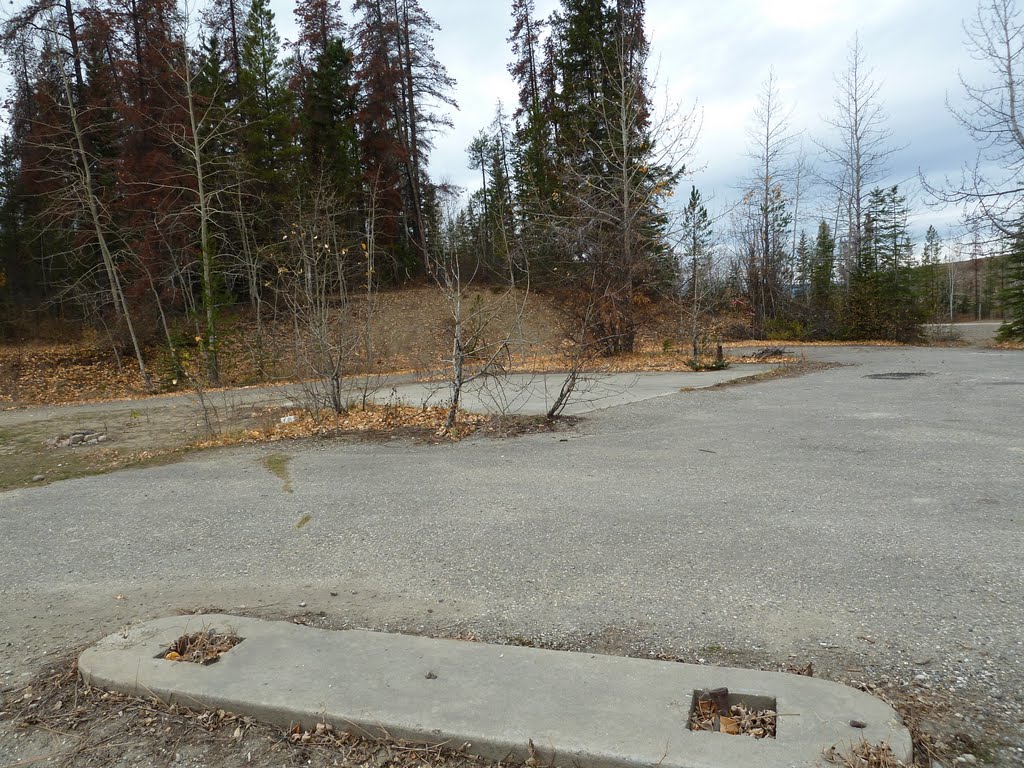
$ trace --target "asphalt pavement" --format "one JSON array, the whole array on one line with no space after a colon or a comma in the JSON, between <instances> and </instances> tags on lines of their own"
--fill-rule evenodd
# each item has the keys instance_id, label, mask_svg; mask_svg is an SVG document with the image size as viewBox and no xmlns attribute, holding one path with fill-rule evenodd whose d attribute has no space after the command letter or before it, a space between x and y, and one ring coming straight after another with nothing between
<instances>
[{"instance_id":1,"label":"asphalt pavement","mask_svg":"<svg viewBox=\"0 0 1024 768\"><path fill-rule=\"evenodd\" d=\"M955 348L812 348L807 356L844 364L824 372L715 390L677 393L594 412L568 432L425 446L402 440L236 448L198 454L179 463L0 493L0 686L36 668L43 654L91 641L131 620L202 606L267 615L307 614L332 625L602 647L621 652L687 651L702 657L725 651L757 663L789 658L860 666L868 675L927 680L929 686L981 695L1023 751L1024 651L1024 352ZM267 452L289 452L292 493L261 464Z\"/></svg>"}]
</instances>

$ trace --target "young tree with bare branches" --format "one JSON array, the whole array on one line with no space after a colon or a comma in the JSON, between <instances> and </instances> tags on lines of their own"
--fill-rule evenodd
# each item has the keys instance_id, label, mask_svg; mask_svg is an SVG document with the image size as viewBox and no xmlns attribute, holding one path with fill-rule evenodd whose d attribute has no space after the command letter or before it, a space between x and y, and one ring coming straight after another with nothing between
<instances>
[{"instance_id":1,"label":"young tree with bare branches","mask_svg":"<svg viewBox=\"0 0 1024 768\"><path fill-rule=\"evenodd\" d=\"M754 333L760 335L764 330L765 324L779 314L787 297L789 238L792 217L790 211L790 158L797 137L790 127L791 112L782 104L774 71L770 71L763 85L748 133L750 141L748 155L755 163L743 201L747 209L745 246L747 287L754 309Z\"/></svg>"},{"instance_id":2,"label":"young tree with bare branches","mask_svg":"<svg viewBox=\"0 0 1024 768\"><path fill-rule=\"evenodd\" d=\"M827 166L832 171L822 179L832 190L837 206L841 229L835 234L839 242L842 276L845 281L860 257L864 242L865 219L870 191L888 172L889 159L897 149L892 144L892 133L888 126L888 116L881 97L881 87L867 61L867 55L857 33L849 46L846 69L835 76L836 92L832 114L825 119L833 134L832 140L819 142Z\"/></svg>"}]
</instances>

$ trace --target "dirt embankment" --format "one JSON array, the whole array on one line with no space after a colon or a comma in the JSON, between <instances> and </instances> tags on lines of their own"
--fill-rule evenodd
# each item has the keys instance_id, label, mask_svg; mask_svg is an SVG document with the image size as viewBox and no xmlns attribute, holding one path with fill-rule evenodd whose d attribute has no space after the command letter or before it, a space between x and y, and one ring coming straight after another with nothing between
<instances>
[{"instance_id":1,"label":"dirt embankment","mask_svg":"<svg viewBox=\"0 0 1024 768\"><path fill-rule=\"evenodd\" d=\"M451 313L437 289L421 287L378 294L369 308L363 298L352 301L349 311L336 315L329 330L332 345L346 353L346 372L402 373L436 370L451 350ZM118 356L106 342L85 336L82 340L60 344L32 344L0 346L0 407L93 402L146 396L147 389L132 356ZM250 310L238 309L224 314L218 355L221 387L236 387L308 378L314 349L309 328L297 330L293 319L267 320L259 328ZM480 290L468 293L462 305L468 333L485 343L507 338L512 352L522 355L529 351L556 348L562 336L562 317L548 298L535 293ZM201 361L191 329L183 326L176 331L177 354L172 354L164 341L148 348L145 361L157 393L191 390L187 372Z\"/></svg>"}]
</instances>

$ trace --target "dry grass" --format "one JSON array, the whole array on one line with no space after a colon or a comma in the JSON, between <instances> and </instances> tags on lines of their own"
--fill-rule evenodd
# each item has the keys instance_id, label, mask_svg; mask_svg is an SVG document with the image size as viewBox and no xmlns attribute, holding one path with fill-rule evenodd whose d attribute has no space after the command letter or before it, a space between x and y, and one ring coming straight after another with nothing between
<instances>
[{"instance_id":1,"label":"dry grass","mask_svg":"<svg viewBox=\"0 0 1024 768\"><path fill-rule=\"evenodd\" d=\"M199 439L180 446L124 454L115 449L102 449L94 454L92 472L107 472L126 467L147 465L171 460L196 450L263 443L275 443L292 440L342 438L375 439L399 436L427 442L456 442L471 436L508 437L531 433L555 431L569 427L576 422L571 419L549 420L539 417L517 416L493 417L460 411L455 427L449 431L443 430L448 408L367 404L365 408L339 414L332 411L324 411L314 414L298 409L266 408L259 414L264 425ZM291 490L286 458L275 454L264 460L268 469L282 480L284 491ZM294 415L294 421L282 425L279 418Z\"/></svg>"},{"instance_id":2,"label":"dry grass","mask_svg":"<svg viewBox=\"0 0 1024 768\"><path fill-rule=\"evenodd\" d=\"M906 764L896 758L890 747L886 744L872 744L863 739L862 741L847 748L839 748L834 745L824 752L824 757L827 762L846 768L906 768Z\"/></svg>"},{"instance_id":3,"label":"dry grass","mask_svg":"<svg viewBox=\"0 0 1024 768\"><path fill-rule=\"evenodd\" d=\"M971 753L981 757L986 750L969 735L950 726L949 714L956 709L968 708L971 701L954 699L951 695L940 690L904 687L853 680L849 682L851 686L874 696L890 704L900 715L912 736L915 768L931 768L936 763L947 765L962 753ZM875 766L875 763L852 763L855 768ZM877 768L890 768L890 764L879 763ZM903 765L897 762L893 766Z\"/></svg>"},{"instance_id":4,"label":"dry grass","mask_svg":"<svg viewBox=\"0 0 1024 768\"><path fill-rule=\"evenodd\" d=\"M150 397L132 358L125 357L120 368L108 344L87 334L80 342L64 344L29 344L0 346L0 405L24 405L91 403ZM377 294L369 331L373 358L369 360L363 345L357 343L348 370L353 375L388 375L431 372L444 367L445 356L450 354L449 313L438 290L428 287L416 287ZM220 385L207 392L265 383L285 383L311 374L296 362L294 328L291 319L264 322L262 337L256 338L254 321L248 309L228 312L222 322L219 352ZM561 317L549 299L539 294L496 292L483 289L469 292L464 300L469 311L480 311L493 321L483 335L492 337L513 329L509 343L515 356L528 349L553 347L560 336ZM158 391L188 390L188 381L173 370L165 345L159 340L146 352L146 363ZM365 314L362 299L353 300L351 311L353 319Z\"/></svg>"}]
</instances>

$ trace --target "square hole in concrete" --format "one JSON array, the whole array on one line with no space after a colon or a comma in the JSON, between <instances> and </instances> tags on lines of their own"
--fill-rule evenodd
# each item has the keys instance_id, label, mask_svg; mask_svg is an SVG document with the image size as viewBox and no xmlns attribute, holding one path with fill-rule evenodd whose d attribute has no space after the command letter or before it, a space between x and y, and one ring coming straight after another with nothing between
<instances>
[{"instance_id":1,"label":"square hole in concrete","mask_svg":"<svg viewBox=\"0 0 1024 768\"><path fill-rule=\"evenodd\" d=\"M226 653L244 640L231 630L220 632L213 629L204 629L198 632L182 635L168 647L160 651L154 658L172 661L188 662L204 665L208 665L216 662Z\"/></svg>"},{"instance_id":2,"label":"square hole in concrete","mask_svg":"<svg viewBox=\"0 0 1024 768\"><path fill-rule=\"evenodd\" d=\"M776 700L772 697L732 692L725 688L694 690L689 719L689 729L695 731L703 731L734 735L747 735L756 738L776 738Z\"/></svg>"}]
</instances>

